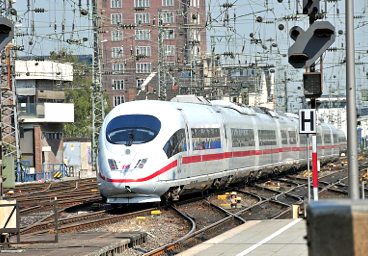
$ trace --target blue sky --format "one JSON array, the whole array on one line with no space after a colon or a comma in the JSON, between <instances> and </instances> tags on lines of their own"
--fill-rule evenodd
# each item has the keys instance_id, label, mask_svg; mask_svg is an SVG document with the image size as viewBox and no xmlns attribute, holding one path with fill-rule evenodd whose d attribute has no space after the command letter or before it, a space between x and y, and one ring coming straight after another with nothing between
<instances>
[{"instance_id":1,"label":"blue sky","mask_svg":"<svg viewBox=\"0 0 368 256\"><path fill-rule=\"evenodd\" d=\"M276 65L278 73L276 78L281 84L285 72L290 80L288 90L297 96L302 93L296 89L301 85L302 71L293 69L287 62L287 50L293 42L289 36L289 29L296 25L308 29L308 18L304 15L299 15L297 20L286 19L296 14L297 0L284 0L280 2L276 0L207 0L208 30L207 29L208 52L211 52L211 35L215 44L215 53L231 52L240 53L234 59L224 58L223 62L234 63L246 63L259 62ZM27 0L18 0L14 7L18 12L17 24L21 32L30 35L18 38L19 44L25 46L25 55L48 55L50 51L56 51L64 47L72 49L75 54L92 54L91 14L85 16L80 13L80 9L88 9L86 3L91 1L81 0L82 6L78 6L79 0L30 0L30 9L45 8L47 12L41 13L27 12ZM324 94L331 95L345 93L345 66L342 62L346 52L341 48L345 46L345 34L337 36L335 44L331 46L341 49L334 52L327 52L324 56ZM356 56L357 62L367 62L367 29L368 25L367 16L367 0L355 0L355 34ZM336 27L336 31L345 31L345 15L344 7L345 1L327 2L327 19ZM356 66L356 75L358 90L368 89L366 85L368 68L364 64ZM228 8L228 29L223 27L226 16L225 8L221 7L226 2L233 4L232 8ZM79 45L65 43L68 38L83 41L83 37L89 40ZM254 34L253 38L263 42L255 44L251 42L250 33ZM65 25L65 33L61 34L63 21ZM321 7L325 10L325 2L321 0ZM280 24L284 25L284 30L277 29ZM261 17L263 22L256 22L257 17ZM36 30L32 31L32 23L32 19ZM302 0L298 8L300 13ZM33 41L31 46L28 42Z\"/></svg>"}]
</instances>

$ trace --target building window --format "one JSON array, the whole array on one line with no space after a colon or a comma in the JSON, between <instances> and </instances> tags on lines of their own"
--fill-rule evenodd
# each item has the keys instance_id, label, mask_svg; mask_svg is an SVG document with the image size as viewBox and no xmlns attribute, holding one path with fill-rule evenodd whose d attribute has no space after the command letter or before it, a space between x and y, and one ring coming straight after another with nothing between
<instances>
[{"instance_id":1,"label":"building window","mask_svg":"<svg viewBox=\"0 0 368 256\"><path fill-rule=\"evenodd\" d=\"M163 39L175 39L175 31L172 29L166 29L164 30Z\"/></svg>"},{"instance_id":2,"label":"building window","mask_svg":"<svg viewBox=\"0 0 368 256\"><path fill-rule=\"evenodd\" d=\"M191 16L191 23L195 23L200 24L200 17L199 13L192 13Z\"/></svg>"},{"instance_id":3,"label":"building window","mask_svg":"<svg viewBox=\"0 0 368 256\"><path fill-rule=\"evenodd\" d=\"M137 63L136 66L136 73L150 73L151 71L151 63Z\"/></svg>"},{"instance_id":4,"label":"building window","mask_svg":"<svg viewBox=\"0 0 368 256\"><path fill-rule=\"evenodd\" d=\"M150 23L150 14L148 13L136 13L135 16L135 23L137 24Z\"/></svg>"},{"instance_id":5,"label":"building window","mask_svg":"<svg viewBox=\"0 0 368 256\"><path fill-rule=\"evenodd\" d=\"M198 7L199 9L200 5L200 0L190 0L190 5L194 7Z\"/></svg>"},{"instance_id":6,"label":"building window","mask_svg":"<svg viewBox=\"0 0 368 256\"><path fill-rule=\"evenodd\" d=\"M201 41L200 32L199 30L191 30L190 33L190 41L199 42Z\"/></svg>"},{"instance_id":7,"label":"building window","mask_svg":"<svg viewBox=\"0 0 368 256\"><path fill-rule=\"evenodd\" d=\"M149 46L137 46L136 49L136 54L139 55L151 56L151 47Z\"/></svg>"},{"instance_id":8,"label":"building window","mask_svg":"<svg viewBox=\"0 0 368 256\"><path fill-rule=\"evenodd\" d=\"M111 40L114 41L121 41L123 39L123 35L122 31L118 30L113 31L111 32L112 38Z\"/></svg>"},{"instance_id":9,"label":"building window","mask_svg":"<svg viewBox=\"0 0 368 256\"><path fill-rule=\"evenodd\" d=\"M150 40L150 30L136 30L136 40Z\"/></svg>"},{"instance_id":10,"label":"building window","mask_svg":"<svg viewBox=\"0 0 368 256\"><path fill-rule=\"evenodd\" d=\"M122 79L112 79L112 90L124 90L124 80Z\"/></svg>"},{"instance_id":11,"label":"building window","mask_svg":"<svg viewBox=\"0 0 368 256\"><path fill-rule=\"evenodd\" d=\"M161 14L163 24L164 23L173 23L174 21L174 13L172 12L165 12Z\"/></svg>"},{"instance_id":12,"label":"building window","mask_svg":"<svg viewBox=\"0 0 368 256\"><path fill-rule=\"evenodd\" d=\"M62 138L63 133L59 132L45 132L42 137L47 139L48 140L61 140Z\"/></svg>"},{"instance_id":13,"label":"building window","mask_svg":"<svg viewBox=\"0 0 368 256\"><path fill-rule=\"evenodd\" d=\"M112 47L112 58L122 58L123 54L123 47Z\"/></svg>"},{"instance_id":14,"label":"building window","mask_svg":"<svg viewBox=\"0 0 368 256\"><path fill-rule=\"evenodd\" d=\"M162 6L174 6L174 0L162 0Z\"/></svg>"},{"instance_id":15,"label":"building window","mask_svg":"<svg viewBox=\"0 0 368 256\"><path fill-rule=\"evenodd\" d=\"M111 0L111 8L122 8L122 0Z\"/></svg>"},{"instance_id":16,"label":"building window","mask_svg":"<svg viewBox=\"0 0 368 256\"><path fill-rule=\"evenodd\" d=\"M122 24L122 14L120 13L113 13L115 14L111 14L111 24Z\"/></svg>"},{"instance_id":17,"label":"building window","mask_svg":"<svg viewBox=\"0 0 368 256\"><path fill-rule=\"evenodd\" d=\"M173 45L164 45L165 56L175 56L175 46Z\"/></svg>"},{"instance_id":18,"label":"building window","mask_svg":"<svg viewBox=\"0 0 368 256\"><path fill-rule=\"evenodd\" d=\"M112 65L112 69L114 72L115 73L123 73L124 71L124 64L120 63L113 63Z\"/></svg>"},{"instance_id":19,"label":"building window","mask_svg":"<svg viewBox=\"0 0 368 256\"><path fill-rule=\"evenodd\" d=\"M149 6L149 0L135 0L135 7L143 7L148 8Z\"/></svg>"},{"instance_id":20,"label":"building window","mask_svg":"<svg viewBox=\"0 0 368 256\"><path fill-rule=\"evenodd\" d=\"M145 79L137 79L137 87L140 88L142 84L143 84Z\"/></svg>"},{"instance_id":21,"label":"building window","mask_svg":"<svg viewBox=\"0 0 368 256\"><path fill-rule=\"evenodd\" d=\"M114 107L119 105L125 102L125 97L123 96L114 96Z\"/></svg>"}]
</instances>

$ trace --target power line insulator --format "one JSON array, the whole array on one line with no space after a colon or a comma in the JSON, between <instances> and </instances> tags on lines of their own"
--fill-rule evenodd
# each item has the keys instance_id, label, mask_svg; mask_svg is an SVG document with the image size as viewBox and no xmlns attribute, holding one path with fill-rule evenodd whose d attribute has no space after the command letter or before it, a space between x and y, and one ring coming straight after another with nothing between
<instances>
[{"instance_id":1,"label":"power line insulator","mask_svg":"<svg viewBox=\"0 0 368 256\"><path fill-rule=\"evenodd\" d=\"M84 16L88 15L88 10L82 9L80 10L80 14Z\"/></svg>"},{"instance_id":2,"label":"power line insulator","mask_svg":"<svg viewBox=\"0 0 368 256\"><path fill-rule=\"evenodd\" d=\"M45 11L45 9L43 8L35 8L34 11L36 13L44 13Z\"/></svg>"}]
</instances>

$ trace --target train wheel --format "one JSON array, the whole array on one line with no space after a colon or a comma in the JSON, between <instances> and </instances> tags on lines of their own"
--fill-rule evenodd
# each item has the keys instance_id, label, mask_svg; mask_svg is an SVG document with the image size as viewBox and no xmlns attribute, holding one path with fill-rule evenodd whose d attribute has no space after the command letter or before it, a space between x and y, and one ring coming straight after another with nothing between
<instances>
[{"instance_id":1,"label":"train wheel","mask_svg":"<svg viewBox=\"0 0 368 256\"><path fill-rule=\"evenodd\" d=\"M111 206L113 209L117 209L122 207L122 204L111 204Z\"/></svg>"},{"instance_id":2,"label":"train wheel","mask_svg":"<svg viewBox=\"0 0 368 256\"><path fill-rule=\"evenodd\" d=\"M107 199L106 197L101 194L100 193L102 200L103 201L101 202L106 203Z\"/></svg>"}]
</instances>

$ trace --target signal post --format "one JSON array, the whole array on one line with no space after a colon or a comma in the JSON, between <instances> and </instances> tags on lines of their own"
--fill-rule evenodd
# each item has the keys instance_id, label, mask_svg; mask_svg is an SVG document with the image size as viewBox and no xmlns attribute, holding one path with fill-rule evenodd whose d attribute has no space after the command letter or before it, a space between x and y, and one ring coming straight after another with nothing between
<instances>
[{"instance_id":1,"label":"signal post","mask_svg":"<svg viewBox=\"0 0 368 256\"><path fill-rule=\"evenodd\" d=\"M320 0L303 0L303 13L309 16L310 27L305 31L300 27L296 26L290 29L290 36L295 42L288 50L288 61L293 67L299 69L303 68L307 70L303 75L304 94L306 98L310 98L311 109L300 110L300 127L299 132L302 134L307 134L308 141L307 145L308 175L308 197L310 200L310 188L309 163L310 159L309 134L313 134L312 138L313 158L313 188L314 200L318 200L317 158L317 141L315 135L317 131L316 126L316 99L321 96L323 92L322 73L322 54L335 42L335 28L329 21L317 21L317 17L323 17L320 13ZM316 72L315 67L315 62L321 57L320 72ZM304 118L307 113L309 114L309 119ZM309 129L306 129L306 123L309 123Z\"/></svg>"}]
</instances>

